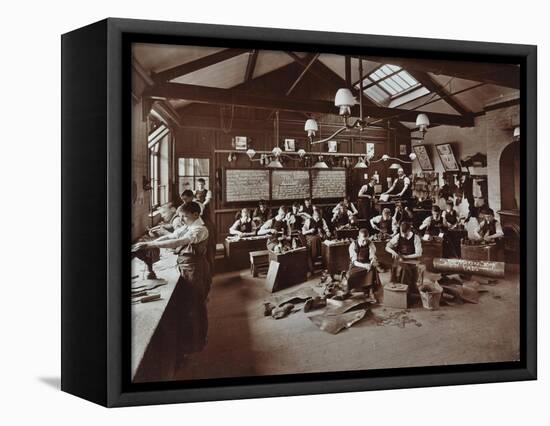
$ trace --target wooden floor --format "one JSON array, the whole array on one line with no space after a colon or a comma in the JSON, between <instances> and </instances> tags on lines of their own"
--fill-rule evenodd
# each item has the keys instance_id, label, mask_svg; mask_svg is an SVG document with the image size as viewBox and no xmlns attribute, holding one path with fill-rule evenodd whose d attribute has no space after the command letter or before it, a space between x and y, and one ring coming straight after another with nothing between
<instances>
[{"instance_id":1,"label":"wooden floor","mask_svg":"<svg viewBox=\"0 0 550 426\"><path fill-rule=\"evenodd\" d=\"M165 377L161 380L177 380L332 371L508 361L517 360L519 356L519 285L517 273L501 280L480 298L479 304L466 304L452 307L446 306L437 311L429 311L419 307L405 314L418 322L406 324L404 328L394 325L380 325L381 320L400 310L379 306L351 328L334 336L318 329L301 310L279 321L263 315L263 302L272 296L264 289L265 278L253 278L248 270L219 274L215 276L208 304L209 318L208 344L202 352L188 357L173 377ZM318 278L314 278L301 285L317 288ZM385 273L383 280L390 278Z\"/></svg>"}]
</instances>

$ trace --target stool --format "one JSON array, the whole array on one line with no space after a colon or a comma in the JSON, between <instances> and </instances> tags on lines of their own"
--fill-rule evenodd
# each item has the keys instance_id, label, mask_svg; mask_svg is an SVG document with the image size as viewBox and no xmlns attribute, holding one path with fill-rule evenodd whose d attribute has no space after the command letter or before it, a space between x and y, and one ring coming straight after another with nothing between
<instances>
[{"instance_id":1,"label":"stool","mask_svg":"<svg viewBox=\"0 0 550 426\"><path fill-rule=\"evenodd\" d=\"M249 253L250 259L250 263L251 273L253 277L257 277L260 272L267 273L269 265L268 250L262 250L258 251L252 251Z\"/></svg>"}]
</instances>

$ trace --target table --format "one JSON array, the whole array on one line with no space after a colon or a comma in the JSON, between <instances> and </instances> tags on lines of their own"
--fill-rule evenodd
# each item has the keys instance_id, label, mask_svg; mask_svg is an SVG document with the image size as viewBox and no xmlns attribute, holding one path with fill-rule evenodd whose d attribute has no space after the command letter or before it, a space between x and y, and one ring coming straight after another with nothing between
<instances>
[{"instance_id":1,"label":"table","mask_svg":"<svg viewBox=\"0 0 550 426\"><path fill-rule=\"evenodd\" d=\"M227 237L224 241L225 256L228 261L228 266L232 269L243 269L249 267L249 253L252 251L266 250L267 244L268 236L254 236L250 237L237 238Z\"/></svg>"},{"instance_id":2,"label":"table","mask_svg":"<svg viewBox=\"0 0 550 426\"><path fill-rule=\"evenodd\" d=\"M270 250L269 253L269 262L274 261L279 263L279 267L276 281L272 291L276 291L307 281L308 263L308 255L306 247L302 247L283 253L276 253Z\"/></svg>"},{"instance_id":3,"label":"table","mask_svg":"<svg viewBox=\"0 0 550 426\"><path fill-rule=\"evenodd\" d=\"M502 257L501 253L502 253L500 244L496 243L488 244L470 245L462 243L461 246L461 258L465 260L477 260L496 261L500 261Z\"/></svg>"},{"instance_id":4,"label":"table","mask_svg":"<svg viewBox=\"0 0 550 426\"><path fill-rule=\"evenodd\" d=\"M328 271L331 276L348 270L350 261L349 252L349 247L350 243L345 241L325 241L322 245L322 255L323 265Z\"/></svg>"}]
</instances>

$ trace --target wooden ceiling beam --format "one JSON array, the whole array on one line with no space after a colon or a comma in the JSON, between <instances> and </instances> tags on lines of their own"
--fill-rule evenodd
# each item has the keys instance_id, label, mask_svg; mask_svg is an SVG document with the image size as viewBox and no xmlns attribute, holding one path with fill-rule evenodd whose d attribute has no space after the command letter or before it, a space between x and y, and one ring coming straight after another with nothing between
<instances>
[{"instance_id":1,"label":"wooden ceiling beam","mask_svg":"<svg viewBox=\"0 0 550 426\"><path fill-rule=\"evenodd\" d=\"M326 114L336 114L336 110L332 101L310 100L305 100L263 93L254 93L232 89L224 89L177 83L163 83L146 88L144 96L154 99L178 99L202 103L225 105L231 105L263 109ZM373 118L403 121L408 122L415 122L418 112L413 110L406 110L368 105L363 107L364 113ZM473 118L449 114L433 113L428 113L431 123L464 127L473 126ZM352 109L352 116L359 116L359 108L356 104Z\"/></svg>"},{"instance_id":2,"label":"wooden ceiling beam","mask_svg":"<svg viewBox=\"0 0 550 426\"><path fill-rule=\"evenodd\" d=\"M245 73L244 81L242 82L246 83L252 80L257 60L259 53L259 49L255 49L250 52L249 56Z\"/></svg>"},{"instance_id":3,"label":"wooden ceiling beam","mask_svg":"<svg viewBox=\"0 0 550 426\"><path fill-rule=\"evenodd\" d=\"M452 97L448 91L428 74L429 73L413 70L407 70L408 73L427 89L436 94L440 96L440 98L460 114L464 116L470 115L473 113L461 103L457 100Z\"/></svg>"},{"instance_id":4,"label":"wooden ceiling beam","mask_svg":"<svg viewBox=\"0 0 550 426\"><path fill-rule=\"evenodd\" d=\"M170 68L151 75L152 80L156 83L162 82L166 82L185 75L199 70L224 61L248 52L248 49L241 49L229 48L204 57Z\"/></svg>"},{"instance_id":5,"label":"wooden ceiling beam","mask_svg":"<svg viewBox=\"0 0 550 426\"><path fill-rule=\"evenodd\" d=\"M409 72L414 70L439 75L453 76L458 78L470 80L512 88L516 89L520 89L520 68L512 64L484 63L422 59L389 57L375 57L369 56L367 60L384 64L392 64L402 67Z\"/></svg>"}]
</instances>

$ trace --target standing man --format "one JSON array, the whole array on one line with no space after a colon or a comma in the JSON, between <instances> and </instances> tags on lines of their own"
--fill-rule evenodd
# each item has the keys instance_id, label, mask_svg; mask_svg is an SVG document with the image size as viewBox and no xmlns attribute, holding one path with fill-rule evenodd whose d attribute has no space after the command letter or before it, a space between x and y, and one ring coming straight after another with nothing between
<instances>
[{"instance_id":1,"label":"standing man","mask_svg":"<svg viewBox=\"0 0 550 426\"><path fill-rule=\"evenodd\" d=\"M409 177L405 175L403 168L399 168L397 174L398 172L398 177L394 181L392 185L383 195L393 195L402 198L403 200L407 200L411 198L412 192L411 185L411 181Z\"/></svg>"},{"instance_id":2,"label":"standing man","mask_svg":"<svg viewBox=\"0 0 550 426\"><path fill-rule=\"evenodd\" d=\"M163 236L153 241L137 243L132 247L132 251L154 248L173 248L178 255L177 264L180 275L170 300L170 309L165 310L166 320L163 320L163 336L162 340L163 350L167 355L163 363L170 358L174 368L178 365L187 354L201 351L206 344L208 324L207 311L207 298L211 284L211 270L206 258L207 244L209 233L200 215L201 210L199 205L195 202L189 202L181 207L184 225L176 230L171 234Z\"/></svg>"},{"instance_id":3,"label":"standing man","mask_svg":"<svg viewBox=\"0 0 550 426\"><path fill-rule=\"evenodd\" d=\"M194 193L195 200L201 203L203 207L203 212L206 212L207 215L212 198L212 191L206 188L206 182L204 178L198 178L197 181L197 188Z\"/></svg>"},{"instance_id":4,"label":"standing man","mask_svg":"<svg viewBox=\"0 0 550 426\"><path fill-rule=\"evenodd\" d=\"M363 219L370 219L375 195L375 190L376 178L371 177L368 183L362 186L358 193L358 197L359 217Z\"/></svg>"},{"instance_id":5,"label":"standing man","mask_svg":"<svg viewBox=\"0 0 550 426\"><path fill-rule=\"evenodd\" d=\"M413 232L410 222L401 222L399 233L392 237L386 246L386 252L390 253L394 260L391 272L391 282L397 283L401 283L409 285L409 289L414 291L420 272L425 269L424 265L420 265L417 261L422 255L422 243L420 237Z\"/></svg>"}]
</instances>

